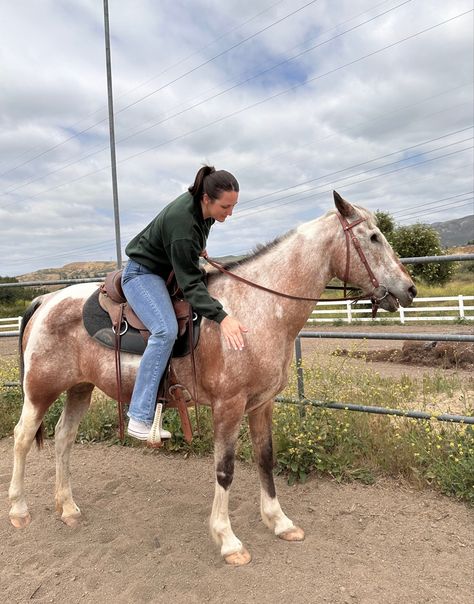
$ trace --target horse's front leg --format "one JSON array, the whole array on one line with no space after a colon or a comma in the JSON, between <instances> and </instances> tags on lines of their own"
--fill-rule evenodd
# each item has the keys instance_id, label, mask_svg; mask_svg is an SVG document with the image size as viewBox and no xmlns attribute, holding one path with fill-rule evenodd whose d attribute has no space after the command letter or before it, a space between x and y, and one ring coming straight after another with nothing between
<instances>
[{"instance_id":1,"label":"horse's front leg","mask_svg":"<svg viewBox=\"0 0 474 604\"><path fill-rule=\"evenodd\" d=\"M277 498L273 475L274 462L272 436L272 421L273 401L270 401L249 414L249 425L254 453L259 473L261 485L261 515L264 522L278 537L288 541L302 541L304 537L304 531L295 525L284 513Z\"/></svg>"},{"instance_id":2,"label":"horse's front leg","mask_svg":"<svg viewBox=\"0 0 474 604\"><path fill-rule=\"evenodd\" d=\"M227 563L237 566L246 564L251 561L251 556L233 532L228 514L229 492L233 480L235 457L235 447L245 406L245 400L234 398L226 401L219 401L214 407L213 411L214 433L214 449L216 480L215 487L215 493L210 521L210 531L213 538L220 547L222 555Z\"/></svg>"},{"instance_id":3,"label":"horse's front leg","mask_svg":"<svg viewBox=\"0 0 474 604\"><path fill-rule=\"evenodd\" d=\"M70 479L70 456L73 443L74 443L80 421L88 409L90 404L91 396L94 386L88 383L81 383L69 389L64 407L55 429L56 475L56 511L61 514L61 520L70 527L76 526L81 515L80 508L74 503Z\"/></svg>"}]
</instances>

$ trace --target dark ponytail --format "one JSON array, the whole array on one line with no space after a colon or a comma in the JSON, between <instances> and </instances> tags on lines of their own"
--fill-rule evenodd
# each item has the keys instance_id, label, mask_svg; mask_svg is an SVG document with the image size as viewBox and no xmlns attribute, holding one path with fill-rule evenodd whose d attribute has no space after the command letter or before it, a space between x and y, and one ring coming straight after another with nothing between
<instances>
[{"instance_id":1,"label":"dark ponytail","mask_svg":"<svg viewBox=\"0 0 474 604\"><path fill-rule=\"evenodd\" d=\"M187 189L193 196L196 201L201 201L205 192L212 200L218 199L221 195L223 191L234 191L239 192L239 184L235 177L230 173L224 170L220 170L216 171L214 167L205 165L197 173L193 185Z\"/></svg>"}]
</instances>

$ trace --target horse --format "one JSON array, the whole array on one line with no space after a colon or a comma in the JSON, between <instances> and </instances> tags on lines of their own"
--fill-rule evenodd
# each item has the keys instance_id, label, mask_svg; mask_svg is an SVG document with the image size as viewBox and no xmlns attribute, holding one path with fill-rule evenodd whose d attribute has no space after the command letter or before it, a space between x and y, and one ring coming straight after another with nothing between
<instances>
[{"instance_id":1,"label":"horse","mask_svg":"<svg viewBox=\"0 0 474 604\"><path fill-rule=\"evenodd\" d=\"M233 266L234 274L273 290L290 294L288 298L255 288L211 269L208 275L208 290L219 302L248 329L243 350L227 349L216 322L202 319L200 339L194 355L197 372L197 401L212 408L214 440L215 492L209 524L211 534L227 564L238 566L248 563L252 556L232 530L228 510L230 489L233 479L236 441L243 416L247 413L252 444L260 481L260 510L262 520L275 535L288 542L303 541L305 532L283 512L277 496L273 477L272 412L275 397L287 383L295 338L306 321L329 281L335 277L359 287L363 293L376 300L380 308L393 312L401 305L410 306L417 292L413 282L378 227L374 216L367 210L351 204L334 191L335 207L319 218L303 223ZM83 326L82 309L86 300L99 286L98 282L74 285L36 298L25 313L20 332L20 343L24 400L20 419L14 430L14 463L9 495L11 506L9 516L14 528L26 528L31 522L24 491L25 459L35 438L39 447L42 442L42 420L47 410L62 392L66 392L65 404L55 429L56 471L55 507L65 525L73 527L79 522L81 513L73 498L70 476L70 455L80 421L88 408L95 385L113 399L118 397L113 351L102 346L89 336ZM122 357L122 401L129 402L140 357L124 353ZM189 359L179 358L171 361L179 382L190 391L193 379ZM360 247L361 253L349 252Z\"/></svg>"}]
</instances>

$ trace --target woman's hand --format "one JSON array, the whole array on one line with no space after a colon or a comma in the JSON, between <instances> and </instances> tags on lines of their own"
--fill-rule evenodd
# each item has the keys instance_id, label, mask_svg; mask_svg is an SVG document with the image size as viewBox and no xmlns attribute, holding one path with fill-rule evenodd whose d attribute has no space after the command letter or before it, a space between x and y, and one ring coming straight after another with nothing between
<instances>
[{"instance_id":1,"label":"woman's hand","mask_svg":"<svg viewBox=\"0 0 474 604\"><path fill-rule=\"evenodd\" d=\"M222 333L227 344L230 349L241 350L244 348L244 341L242 333L246 333L248 329L242 325L238 320L231 316L227 316L221 321L220 325Z\"/></svg>"}]
</instances>

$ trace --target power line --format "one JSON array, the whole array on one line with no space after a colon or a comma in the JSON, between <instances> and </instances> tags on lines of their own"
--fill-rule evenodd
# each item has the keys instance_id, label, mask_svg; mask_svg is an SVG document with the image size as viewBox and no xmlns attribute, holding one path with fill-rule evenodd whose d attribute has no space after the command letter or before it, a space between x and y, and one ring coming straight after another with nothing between
<instances>
[{"instance_id":1,"label":"power line","mask_svg":"<svg viewBox=\"0 0 474 604\"><path fill-rule=\"evenodd\" d=\"M318 137L307 143L298 145L298 149L304 149L317 143L321 143L346 133L350 133L363 124L370 124L389 121L393 115L405 110L418 106L455 90L473 84L465 84L425 98L409 105L400 106L396 109L373 118L369 118L355 124L322 137ZM417 120L417 124L426 119L448 112L454 113L455 110L466 105L472 107L472 100L445 107L443 109L431 112L425 112ZM271 161L274 161L279 157L287 155L287 151L272 154L268 154L263 158L258 160L260 167ZM297 165L297 162L285 163L286 166ZM225 164L226 158L225 155L221 160L221 165ZM352 141L343 147L352 146Z\"/></svg>"},{"instance_id":2,"label":"power line","mask_svg":"<svg viewBox=\"0 0 474 604\"><path fill-rule=\"evenodd\" d=\"M198 55L202 51L211 46L221 39L226 38L233 32L243 27L249 23L275 7L286 0L278 0L265 9L256 14L247 20L227 30L207 44L192 52L171 65L159 73L153 76L132 89L131 89L119 96L123 96L129 94L142 87L183 63L194 56Z\"/></svg>"},{"instance_id":3,"label":"power line","mask_svg":"<svg viewBox=\"0 0 474 604\"><path fill-rule=\"evenodd\" d=\"M158 74L135 87L117 96L118 99L134 91L165 73L213 44L217 41L225 37L237 29L244 26L253 20L284 1L285 0L279 0L262 11L261 11L243 23L228 30L210 42L192 53L166 68ZM87 132L96 126L107 121L107 117L101 120L65 139L53 146L48 148L37 155L20 164L15 166L0 174L1 177L23 166L79 136ZM67 127L67 129L72 129L77 125L96 114L107 109L107 104L103 106ZM38 147L36 147L17 156L17 159L32 151Z\"/></svg>"},{"instance_id":4,"label":"power line","mask_svg":"<svg viewBox=\"0 0 474 604\"><path fill-rule=\"evenodd\" d=\"M307 197L301 197L297 199L293 199L288 201L288 197L292 197L298 193L256 206L236 215L233 220L237 220L242 217L246 218L257 213L299 201L302 201L308 198L307 194L315 189L328 185L328 183L323 183L301 193ZM467 150L472 150L472 145L459 150L413 164L407 166L403 166L368 178L343 184L346 186L357 185L363 183L404 170L421 166L421 165L458 154ZM318 193L319 195L331 192L334 187L339 187L340 181L331 185L331 188ZM369 172L369 170L353 175L349 175L341 180L346 180L363 174ZM386 164L385 166L396 164L400 162L393 162L390 164ZM281 200L283 203L276 203Z\"/></svg>"},{"instance_id":5,"label":"power line","mask_svg":"<svg viewBox=\"0 0 474 604\"><path fill-rule=\"evenodd\" d=\"M291 186L268 193L257 198L253 198L239 203L240 207L257 199L260 200L263 198L287 191L305 184L333 176L354 168L369 164L374 162L397 154L406 152L417 147L446 138L470 129L473 127L471 126L454 131L441 136L430 139L409 147L397 150L397 151L374 158L365 162L359 163L322 176L307 180ZM35 198L47 192L64 186L63 183L45 191L40 192L30 197L23 200L24 201ZM17 201L0 207L1 210L17 203ZM70 182L74 182L82 179L86 176L82 176ZM102 171L104 167L95 171L96 172ZM296 195L300 193L295 193L289 196ZM126 160L122 160L117 163L121 163ZM405 161L411 158L404 158Z\"/></svg>"},{"instance_id":6,"label":"power line","mask_svg":"<svg viewBox=\"0 0 474 604\"><path fill-rule=\"evenodd\" d=\"M151 96L193 73L238 47L284 21L309 6L320 0L309 0L311 1L297 9L289 13L283 17L273 22L244 39L222 51L200 64L165 84L115 111L115 116L145 100ZM21 165L24 165L37 158L78 136L90 130L94 127L102 123L107 122L107 117L101 120L70 137L64 141L54 146ZM21 166L17 166L5 173L0 175L1 176Z\"/></svg>"},{"instance_id":7,"label":"power line","mask_svg":"<svg viewBox=\"0 0 474 604\"><path fill-rule=\"evenodd\" d=\"M30 257L14 260L9 260L9 263L17 264L33 260L53 258L61 258L68 257L71 252L76 252L80 251L85 253L95 251L108 246L113 246L115 239L110 239L96 244L76 247L77 248L70 248L66 251L60 252L56 252L51 254L39 256L37 255ZM128 238L133 236L133 233L127 233L126 235L122 234L122 238Z\"/></svg>"},{"instance_id":8,"label":"power line","mask_svg":"<svg viewBox=\"0 0 474 604\"><path fill-rule=\"evenodd\" d=\"M245 43L284 21L319 0L311 0L311 1L258 31L221 52L181 75L136 100L120 109L117 113L119 113L139 103L167 87L173 84L203 67Z\"/></svg>"},{"instance_id":9,"label":"power line","mask_svg":"<svg viewBox=\"0 0 474 604\"><path fill-rule=\"evenodd\" d=\"M439 203L455 199L455 198L463 196L472 194L474 191L470 191L461 193L447 197L434 201L427 202L422 204L417 204L414 206L410 207L391 213L391 215L395 217L395 216L399 217L400 214L403 215L419 209L419 208L427 206L435 205Z\"/></svg>"},{"instance_id":10,"label":"power line","mask_svg":"<svg viewBox=\"0 0 474 604\"><path fill-rule=\"evenodd\" d=\"M430 139L424 141L408 147L400 149L396 151L376 157L361 163L355 164L321 176L306 180L290 186L249 199L239 203L240 207L254 201L263 199L279 193L282 193L301 186L339 174L348 170L364 166L388 157L409 151L418 147L464 132L473 128L471 125L470 126ZM406 161L412 158L405 157L398 161ZM293 195L299 194L298 192ZM416 155L411 157L417 157Z\"/></svg>"},{"instance_id":11,"label":"power line","mask_svg":"<svg viewBox=\"0 0 474 604\"><path fill-rule=\"evenodd\" d=\"M439 158L435 158L433 159L437 159ZM399 43L401 42L400 40ZM382 50L384 50L383 48ZM469 11L468 10L468 12L469 12ZM431 161L431 160L430 159L430 161Z\"/></svg>"},{"instance_id":12,"label":"power line","mask_svg":"<svg viewBox=\"0 0 474 604\"><path fill-rule=\"evenodd\" d=\"M401 162L412 160L416 158L460 143L471 139L469 138L462 141L456 141L428 151L424 151L418 154L392 162L376 166L362 171L355 174L349 174L338 181L339 185L343 181L389 166L398 164ZM250 207L249 210L269 204L273 204L279 201L300 195L305 195L323 186L326 186L330 183L324 182L322 184L307 188L302 191L298 191L294 193L256 205ZM353 168L372 163L395 154L393 153L377 157L369 161L362 164L358 164L330 173L324 175L306 182L313 182L319 180L331 180L332 177ZM414 147L429 143L444 137L439 137L414 146ZM289 190L295 186L274 192L273 194ZM401 149L396 153L404 153L407 149ZM251 201L259 200L266 196L254 198ZM414 167L425 162L419 162L411 167ZM400 170L406 168L401 166ZM301 196L299 199L303 199Z\"/></svg>"},{"instance_id":13,"label":"power line","mask_svg":"<svg viewBox=\"0 0 474 604\"><path fill-rule=\"evenodd\" d=\"M201 131L211 126L242 113L295 90L296 89L315 81L368 58L404 42L414 38L474 11L474 9L471 9L427 28L397 41L343 65L317 76L308 79L304 82L296 84L273 95L264 98L239 110L233 112L188 132L148 148L125 158L120 162L128 161L165 145Z\"/></svg>"},{"instance_id":14,"label":"power line","mask_svg":"<svg viewBox=\"0 0 474 604\"><path fill-rule=\"evenodd\" d=\"M442 25L453 20L461 17L471 12L471 10L441 22L430 27L415 33L389 45L371 53L342 66L327 73L332 73L356 62L383 51L394 46L424 33ZM88 174L82 176L66 183L61 184L41 192L29 198L31 199L38 196L50 191L61 187L67 184L70 184L107 168L108 166L105 167ZM288 89L261 101L253 105L247 107L237 112L234 112L231 116L248 109L256 105L271 99L297 87L299 85L291 87ZM127 161L132 158L145 152L152 150L157 147L172 141L167 141L167 142L153 147L144 151L124 159L120 163ZM322 74L308 81L312 81L321 77L328 74ZM185 136L189 135L190 133L186 133L186 134L171 140L176 140ZM228 118L230 116L226 116L215 121L221 121ZM196 130L200 130L204 127L207 127L213 123L204 126ZM195 130L191 132L191 133L197 131ZM13 205L12 203L7 205Z\"/></svg>"},{"instance_id":15,"label":"power line","mask_svg":"<svg viewBox=\"0 0 474 604\"><path fill-rule=\"evenodd\" d=\"M367 9L343 21L338 23L334 26L324 31L319 33L315 38L311 38L309 41L317 39L323 35L328 33L350 22L364 14L368 13L382 5L386 4L391 0L384 0L379 3L374 5L369 9ZM203 91L192 100L198 99L204 94L215 91L219 86L214 86L211 88ZM291 47L288 51L301 47L302 45L298 44ZM232 82L234 78L228 78L222 83ZM185 105L185 103L181 103L173 108L176 108Z\"/></svg>"},{"instance_id":16,"label":"power line","mask_svg":"<svg viewBox=\"0 0 474 604\"><path fill-rule=\"evenodd\" d=\"M347 34L404 5L414 0L403 0L405 1L373 17L344 31L339 33L332 37L310 47L251 76L234 84L231 86L222 90L217 93L202 100L178 112L159 121L153 123L143 128L120 140L119 142L123 142L135 136L151 129L169 120L182 115L186 112L217 98L228 92L276 69L326 44Z\"/></svg>"},{"instance_id":17,"label":"power line","mask_svg":"<svg viewBox=\"0 0 474 604\"><path fill-rule=\"evenodd\" d=\"M83 251L87 253L104 248L113 244L115 240L111 239L93 245L81 246L75 248L71 248L66 251L47 255L36 256L15 260L10 260L10 264L19 264L33 260L53 258L64 258L70 256L71 252ZM432 201L413 207L413 209L420 207L437 203L447 200L466 195L471 194L472 191L468 192L462 193L441 199L436 201ZM321 196L330 192L330 189L316 194L315 196ZM132 237L134 232L131 232L124 235L124 238ZM233 252L233 254L239 254L244 252L247 250L240 250L242 251ZM461 203L465 203L466 200L460 200ZM384 174L374 177L378 178ZM419 181L418 177L415 181ZM403 217L402 220L406 220Z\"/></svg>"},{"instance_id":18,"label":"power line","mask_svg":"<svg viewBox=\"0 0 474 604\"><path fill-rule=\"evenodd\" d=\"M441 212L444 212L446 208L452 208L452 209L464 207L473 207L471 202L472 202L473 197L453 203L449 204L445 204L444 206L440 206L436 209L432 209L427 212L423 211L412 214L401 219L403 221L410 220L418 216L427 216Z\"/></svg>"},{"instance_id":19,"label":"power line","mask_svg":"<svg viewBox=\"0 0 474 604\"><path fill-rule=\"evenodd\" d=\"M221 96L267 73L304 55L373 21L378 18L387 14L400 7L413 1L414 0L404 0L403 2L369 19L333 36L294 55L261 71L222 90L217 93L199 101L174 114L134 131L129 135L116 140L117 144L122 143L133 138L138 135L166 122ZM75 164L83 161L103 151L109 149L107 145L98 148L85 155L84 155L42 175L30 179L14 187L3 192L2 195L10 194L24 187L61 171ZM24 162L24 165L29 162Z\"/></svg>"}]
</instances>

